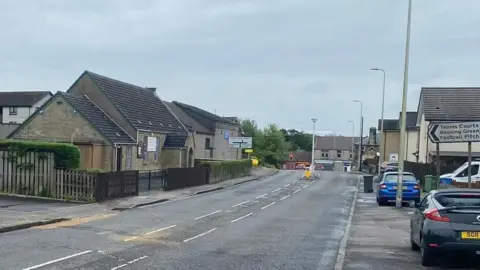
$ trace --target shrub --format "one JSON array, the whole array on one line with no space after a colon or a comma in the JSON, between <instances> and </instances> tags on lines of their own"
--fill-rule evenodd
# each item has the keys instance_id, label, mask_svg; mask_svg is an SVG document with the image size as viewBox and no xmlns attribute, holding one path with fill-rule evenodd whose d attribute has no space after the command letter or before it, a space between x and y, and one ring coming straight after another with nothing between
<instances>
[{"instance_id":1,"label":"shrub","mask_svg":"<svg viewBox=\"0 0 480 270\"><path fill-rule=\"evenodd\" d=\"M241 177L249 175L252 167L252 161L249 159L245 159L241 160L236 160L214 161L202 161L202 165L210 168L210 183L212 183L234 178Z\"/></svg>"},{"instance_id":2,"label":"shrub","mask_svg":"<svg viewBox=\"0 0 480 270\"><path fill-rule=\"evenodd\" d=\"M59 169L75 169L79 168L80 164L80 151L78 147L72 144L66 143L59 143L36 141L14 140L0 140L0 148L7 149L8 151L21 152L50 152L54 153L55 163L55 167Z\"/></svg>"}]
</instances>

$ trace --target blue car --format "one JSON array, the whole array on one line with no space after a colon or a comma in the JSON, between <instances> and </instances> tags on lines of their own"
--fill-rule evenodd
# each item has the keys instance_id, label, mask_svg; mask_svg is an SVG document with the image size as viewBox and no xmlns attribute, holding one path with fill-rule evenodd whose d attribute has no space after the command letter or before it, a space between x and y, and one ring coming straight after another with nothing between
<instances>
[{"instance_id":1,"label":"blue car","mask_svg":"<svg viewBox=\"0 0 480 270\"><path fill-rule=\"evenodd\" d=\"M390 202L396 202L397 182L398 172L384 172L379 176L375 182L377 182L376 187L376 199L379 206L386 205ZM402 201L405 202L415 201L416 203L420 203L421 194L420 185L416 178L414 174L407 172L403 172L403 184Z\"/></svg>"}]
</instances>

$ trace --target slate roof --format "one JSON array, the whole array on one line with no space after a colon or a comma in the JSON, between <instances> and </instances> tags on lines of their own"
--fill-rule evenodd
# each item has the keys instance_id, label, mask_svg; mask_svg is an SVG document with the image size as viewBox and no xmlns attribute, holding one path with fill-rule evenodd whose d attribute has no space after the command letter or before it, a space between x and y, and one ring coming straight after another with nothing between
<instances>
[{"instance_id":1,"label":"slate roof","mask_svg":"<svg viewBox=\"0 0 480 270\"><path fill-rule=\"evenodd\" d=\"M306 162L311 162L312 156L311 152L305 151L296 151L298 152L293 152L289 153L289 155L293 155L293 161Z\"/></svg>"},{"instance_id":2,"label":"slate roof","mask_svg":"<svg viewBox=\"0 0 480 270\"><path fill-rule=\"evenodd\" d=\"M480 103L480 88L469 88L465 87L459 88L447 88L425 87L421 88L419 107L420 109L423 102L423 112L426 121L478 121L480 118L480 106L477 105Z\"/></svg>"},{"instance_id":3,"label":"slate roof","mask_svg":"<svg viewBox=\"0 0 480 270\"><path fill-rule=\"evenodd\" d=\"M352 148L352 137L340 136L317 136L316 139L315 149L318 150L351 150ZM355 137L355 140L358 140L358 137Z\"/></svg>"},{"instance_id":4,"label":"slate roof","mask_svg":"<svg viewBox=\"0 0 480 270\"><path fill-rule=\"evenodd\" d=\"M114 143L122 144L123 143L135 143L135 140L128 135L116 124L98 107L93 103L86 97L79 97L71 95L64 93L58 92L58 94L63 96L70 105L87 119L89 123L93 125L97 130Z\"/></svg>"},{"instance_id":5,"label":"slate roof","mask_svg":"<svg viewBox=\"0 0 480 270\"><path fill-rule=\"evenodd\" d=\"M194 118L184 111L177 105L171 102L168 102L164 101L164 102L167 106L182 122L191 132L196 131L197 133L208 134L213 134L215 133L210 130L204 126L200 123Z\"/></svg>"},{"instance_id":6,"label":"slate roof","mask_svg":"<svg viewBox=\"0 0 480 270\"><path fill-rule=\"evenodd\" d=\"M0 92L0 107L32 107L36 103L48 95L52 96L52 93L48 91L19 91L17 92Z\"/></svg>"},{"instance_id":7,"label":"slate roof","mask_svg":"<svg viewBox=\"0 0 480 270\"><path fill-rule=\"evenodd\" d=\"M418 128L416 124L417 120L417 112L411 111L410 112L406 112L406 126L407 130L417 129ZM399 130L400 126L401 112L399 112L399 116L398 119L384 119L384 130ZM378 130L382 129L381 128L381 119L379 119L378 122Z\"/></svg>"},{"instance_id":8,"label":"slate roof","mask_svg":"<svg viewBox=\"0 0 480 270\"><path fill-rule=\"evenodd\" d=\"M211 132L215 132L215 122L219 122L235 126L239 126L239 124L231 121L225 118L209 112L194 106L176 101L172 101L172 103L176 105L192 117L198 120L200 124L201 124L208 128Z\"/></svg>"},{"instance_id":9,"label":"slate roof","mask_svg":"<svg viewBox=\"0 0 480 270\"><path fill-rule=\"evenodd\" d=\"M137 129L170 133L181 133L186 132L179 121L156 94L154 88L141 87L93 73L89 71L84 72L89 76L125 116L130 123Z\"/></svg>"},{"instance_id":10,"label":"slate roof","mask_svg":"<svg viewBox=\"0 0 480 270\"><path fill-rule=\"evenodd\" d=\"M166 148L181 148L185 147L185 143L187 138L188 137L186 133L176 133L178 134L172 133L168 133L165 141L163 147Z\"/></svg>"}]
</instances>

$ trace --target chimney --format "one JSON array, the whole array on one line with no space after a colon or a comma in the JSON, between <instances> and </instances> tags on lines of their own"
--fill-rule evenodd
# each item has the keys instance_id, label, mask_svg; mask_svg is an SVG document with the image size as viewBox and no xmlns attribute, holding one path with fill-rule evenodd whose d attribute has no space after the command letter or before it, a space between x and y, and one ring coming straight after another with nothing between
<instances>
[{"instance_id":1,"label":"chimney","mask_svg":"<svg viewBox=\"0 0 480 270\"><path fill-rule=\"evenodd\" d=\"M144 87L147 89L155 93L156 91L156 87Z\"/></svg>"},{"instance_id":2,"label":"chimney","mask_svg":"<svg viewBox=\"0 0 480 270\"><path fill-rule=\"evenodd\" d=\"M376 129L375 127L371 127L369 133L369 137L368 144L371 145L375 145L377 144L376 137Z\"/></svg>"}]
</instances>

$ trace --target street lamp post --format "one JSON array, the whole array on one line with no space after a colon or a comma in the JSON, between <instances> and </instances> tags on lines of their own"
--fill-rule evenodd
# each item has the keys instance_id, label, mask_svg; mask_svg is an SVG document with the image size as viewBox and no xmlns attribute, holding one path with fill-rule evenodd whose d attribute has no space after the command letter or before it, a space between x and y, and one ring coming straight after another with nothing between
<instances>
[{"instance_id":1,"label":"street lamp post","mask_svg":"<svg viewBox=\"0 0 480 270\"><path fill-rule=\"evenodd\" d=\"M314 164L315 158L315 141L316 137L315 132L315 123L317 120L316 118L312 118L313 125L312 140L312 156L310 168L312 178L313 177L314 177L315 163Z\"/></svg>"},{"instance_id":2,"label":"street lamp post","mask_svg":"<svg viewBox=\"0 0 480 270\"><path fill-rule=\"evenodd\" d=\"M351 123L352 123L352 143L351 148L352 158L352 162L353 164L353 159L354 153L353 155L354 150L354 146L355 130L355 122L351 120L348 121Z\"/></svg>"},{"instance_id":3,"label":"street lamp post","mask_svg":"<svg viewBox=\"0 0 480 270\"><path fill-rule=\"evenodd\" d=\"M360 131L358 156L358 170L361 171L361 166L362 150L363 144L362 146L363 140L363 102L359 100L355 100L352 102L360 103Z\"/></svg>"},{"instance_id":4,"label":"street lamp post","mask_svg":"<svg viewBox=\"0 0 480 270\"><path fill-rule=\"evenodd\" d=\"M384 124L384 106L385 94L385 90L386 74L384 69L378 68L371 68L372 71L379 71L383 72L383 85L382 96L381 111L381 115L380 134L380 140L379 145L381 146L384 139L383 140L384 134L383 136ZM380 168L382 163L382 159L384 158L382 154L383 151L380 151L380 150L380 146L379 148L379 152L380 152L379 157L377 172L378 176L380 173Z\"/></svg>"},{"instance_id":5,"label":"street lamp post","mask_svg":"<svg viewBox=\"0 0 480 270\"><path fill-rule=\"evenodd\" d=\"M406 38L404 71L404 75L402 97L402 107L400 123L400 146L398 162L397 190L396 197L396 207L401 209L402 205L403 176L404 168L405 149L406 121L406 105L407 101L408 81L409 56L410 44L411 15L412 11L412 0L409 0L408 4L407 27Z\"/></svg>"}]
</instances>

